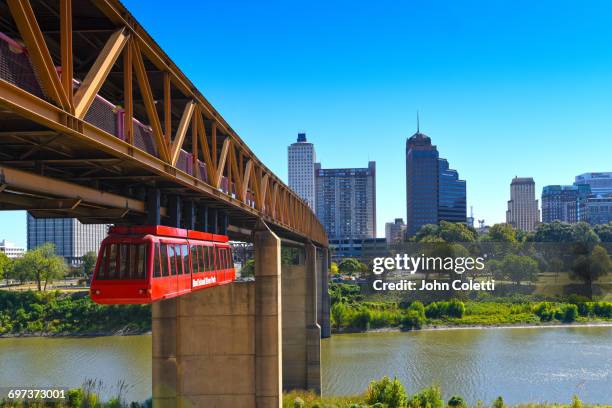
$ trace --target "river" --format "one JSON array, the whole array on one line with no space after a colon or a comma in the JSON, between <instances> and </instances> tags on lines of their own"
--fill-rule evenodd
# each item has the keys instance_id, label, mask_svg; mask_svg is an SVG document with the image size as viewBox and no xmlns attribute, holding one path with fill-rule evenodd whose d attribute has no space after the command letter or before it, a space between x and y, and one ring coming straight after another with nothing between
<instances>
[{"instance_id":1,"label":"river","mask_svg":"<svg viewBox=\"0 0 612 408\"><path fill-rule=\"evenodd\" d=\"M447 398L452 394L460 394L474 404L479 398L488 403L501 394L508 403L539 401L568 402L575 393L588 403L612 403L612 327L564 327L560 328L466 329L336 335L323 341L322 358L323 390L326 395L362 393L370 380L384 375L397 376L411 393L435 382L442 387ZM128 336L123 337L73 338L0 338L0 386L50 386L77 387L87 378L101 380L105 387L102 394L114 395L118 379L130 384L127 394L127 400L145 400L151 393L151 336Z\"/></svg>"}]
</instances>

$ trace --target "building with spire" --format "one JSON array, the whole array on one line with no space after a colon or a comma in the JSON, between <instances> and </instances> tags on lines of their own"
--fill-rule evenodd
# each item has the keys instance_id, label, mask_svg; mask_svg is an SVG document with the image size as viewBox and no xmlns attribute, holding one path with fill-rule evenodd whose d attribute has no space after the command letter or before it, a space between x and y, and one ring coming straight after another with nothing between
<instances>
[{"instance_id":1,"label":"building with spire","mask_svg":"<svg viewBox=\"0 0 612 408\"><path fill-rule=\"evenodd\" d=\"M458 172L450 168L447 160L440 158L437 148L428 136L420 132L420 121L417 113L417 132L406 141L406 192L407 214L407 235L414 236L422 226L428 224L438 224L443 221L467 223L466 205L466 180L460 180Z\"/></svg>"}]
</instances>

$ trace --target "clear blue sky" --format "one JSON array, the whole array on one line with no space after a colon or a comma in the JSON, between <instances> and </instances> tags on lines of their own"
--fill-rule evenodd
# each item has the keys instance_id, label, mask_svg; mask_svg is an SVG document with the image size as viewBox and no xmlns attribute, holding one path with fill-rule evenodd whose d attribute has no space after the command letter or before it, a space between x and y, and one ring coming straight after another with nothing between
<instances>
[{"instance_id":1,"label":"clear blue sky","mask_svg":"<svg viewBox=\"0 0 612 408\"><path fill-rule=\"evenodd\" d=\"M384 236L384 222L405 216L404 140L415 132L415 111L420 110L422 131L430 136L442 154L467 182L469 205L473 205L476 218L485 218L488 224L504 220L510 180L514 175L535 177L538 193L545 184L571 184L576 174L591 171L612 171L612 24L612 3L605 1L418 1L402 2L382 0L377 2L342 1L274 2L210 1L176 2L169 8L168 2L123 0L129 9L271 170L286 179L286 149L300 131L306 131L324 167L366 167L368 159L377 161L377 208L378 236ZM0 235L25 244L24 216L0 215Z\"/></svg>"}]
</instances>

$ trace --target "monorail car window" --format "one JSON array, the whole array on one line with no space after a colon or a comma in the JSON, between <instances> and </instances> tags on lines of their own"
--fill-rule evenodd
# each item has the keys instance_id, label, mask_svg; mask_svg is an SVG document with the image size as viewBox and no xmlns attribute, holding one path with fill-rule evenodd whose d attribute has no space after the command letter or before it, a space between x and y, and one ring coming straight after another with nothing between
<instances>
[{"instance_id":1,"label":"monorail car window","mask_svg":"<svg viewBox=\"0 0 612 408\"><path fill-rule=\"evenodd\" d=\"M188 274L190 273L189 252L188 245L181 245L182 259L182 266L183 264L182 273L184 274Z\"/></svg>"},{"instance_id":2,"label":"monorail car window","mask_svg":"<svg viewBox=\"0 0 612 408\"><path fill-rule=\"evenodd\" d=\"M199 261L198 266L198 271L201 272L205 272L205 247L201 245L199 246L198 247L198 252L199 256L198 257Z\"/></svg>"},{"instance_id":3,"label":"monorail car window","mask_svg":"<svg viewBox=\"0 0 612 408\"><path fill-rule=\"evenodd\" d=\"M105 245L102 248L101 252L100 250L100 256L101 258L99 262L99 266L96 278L99 279L106 279L107 271L108 257L109 245Z\"/></svg>"},{"instance_id":4,"label":"monorail car window","mask_svg":"<svg viewBox=\"0 0 612 408\"><path fill-rule=\"evenodd\" d=\"M192 272L197 274L198 270L199 261L198 250L199 245L190 244L190 248L192 263Z\"/></svg>"},{"instance_id":5,"label":"monorail car window","mask_svg":"<svg viewBox=\"0 0 612 408\"><path fill-rule=\"evenodd\" d=\"M173 244L169 244L168 247L168 255L170 263L170 274L171 276L175 276L177 271L176 261L175 252L175 247Z\"/></svg>"},{"instance_id":6,"label":"monorail car window","mask_svg":"<svg viewBox=\"0 0 612 408\"><path fill-rule=\"evenodd\" d=\"M168 245L164 243L163 242L160 246L160 250L161 270L162 276L165 277L169 276L168 261Z\"/></svg>"},{"instance_id":7,"label":"monorail car window","mask_svg":"<svg viewBox=\"0 0 612 408\"><path fill-rule=\"evenodd\" d=\"M154 253L153 268L153 277L156 278L161 277L161 267L159 251L159 243L155 243L153 249Z\"/></svg>"},{"instance_id":8,"label":"monorail car window","mask_svg":"<svg viewBox=\"0 0 612 408\"><path fill-rule=\"evenodd\" d=\"M117 244L111 244L109 250L109 257L107 273L106 275L106 279L116 279L117 263Z\"/></svg>"}]
</instances>

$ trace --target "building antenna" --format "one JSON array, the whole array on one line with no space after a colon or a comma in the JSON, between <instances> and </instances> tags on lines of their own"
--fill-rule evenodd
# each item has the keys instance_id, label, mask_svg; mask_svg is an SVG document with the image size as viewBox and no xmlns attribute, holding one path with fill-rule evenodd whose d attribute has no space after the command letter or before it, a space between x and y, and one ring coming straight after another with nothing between
<instances>
[{"instance_id":1,"label":"building antenna","mask_svg":"<svg viewBox=\"0 0 612 408\"><path fill-rule=\"evenodd\" d=\"M420 125L419 116L419 112L417 109L417 133L420 133Z\"/></svg>"}]
</instances>

